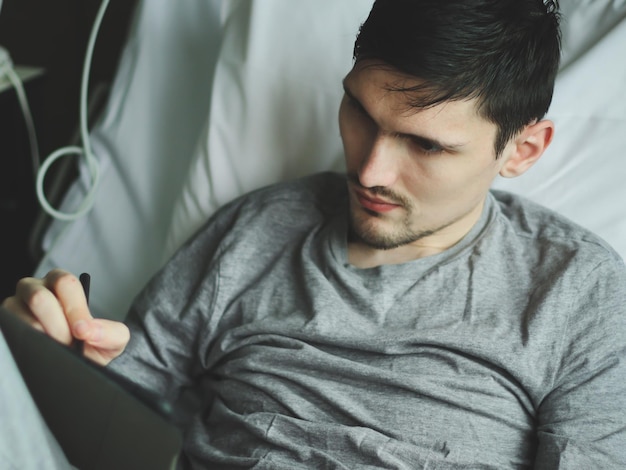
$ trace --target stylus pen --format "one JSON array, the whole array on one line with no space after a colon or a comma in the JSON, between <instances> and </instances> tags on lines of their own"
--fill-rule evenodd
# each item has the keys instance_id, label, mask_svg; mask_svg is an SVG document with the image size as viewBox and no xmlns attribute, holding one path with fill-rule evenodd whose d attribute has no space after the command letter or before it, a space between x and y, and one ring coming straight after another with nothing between
<instances>
[{"instance_id":1,"label":"stylus pen","mask_svg":"<svg viewBox=\"0 0 626 470\"><path fill-rule=\"evenodd\" d=\"M80 273L79 279L83 289L87 303L89 304L90 280L90 275L87 273ZM74 347L77 352L83 355L84 346L84 342L81 340L74 339Z\"/></svg>"}]
</instances>

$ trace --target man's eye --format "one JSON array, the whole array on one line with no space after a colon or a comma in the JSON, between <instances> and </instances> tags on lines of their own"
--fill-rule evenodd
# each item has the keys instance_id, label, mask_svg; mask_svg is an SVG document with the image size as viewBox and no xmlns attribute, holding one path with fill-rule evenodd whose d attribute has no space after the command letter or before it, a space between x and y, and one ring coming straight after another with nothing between
<instances>
[{"instance_id":1,"label":"man's eye","mask_svg":"<svg viewBox=\"0 0 626 470\"><path fill-rule=\"evenodd\" d=\"M444 150L442 147L428 140L424 139L413 139L416 146L423 152L427 154L437 154L443 152Z\"/></svg>"}]
</instances>

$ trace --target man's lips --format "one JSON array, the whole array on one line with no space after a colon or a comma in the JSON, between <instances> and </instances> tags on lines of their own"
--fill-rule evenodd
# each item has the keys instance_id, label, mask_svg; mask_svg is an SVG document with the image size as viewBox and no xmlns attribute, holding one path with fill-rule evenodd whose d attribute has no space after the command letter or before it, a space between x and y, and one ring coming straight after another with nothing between
<instances>
[{"instance_id":1,"label":"man's lips","mask_svg":"<svg viewBox=\"0 0 626 470\"><path fill-rule=\"evenodd\" d=\"M401 207L401 205L387 201L383 199L370 195L363 191L359 190L355 190L355 194L358 200L362 207L371 211L382 213L389 212L397 208Z\"/></svg>"}]
</instances>

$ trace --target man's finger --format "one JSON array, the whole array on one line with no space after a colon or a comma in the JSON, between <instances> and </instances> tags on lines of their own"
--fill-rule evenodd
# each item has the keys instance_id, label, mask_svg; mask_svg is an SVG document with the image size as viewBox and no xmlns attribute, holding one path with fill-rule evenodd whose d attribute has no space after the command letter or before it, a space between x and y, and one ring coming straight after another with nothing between
<instances>
[{"instance_id":1,"label":"man's finger","mask_svg":"<svg viewBox=\"0 0 626 470\"><path fill-rule=\"evenodd\" d=\"M123 352L130 338L130 333L128 327L123 323L105 319L96 319L89 321L78 321L76 329L81 331L74 331L76 337L84 340L84 354L91 359L103 365L105 365L113 359Z\"/></svg>"},{"instance_id":2,"label":"man's finger","mask_svg":"<svg viewBox=\"0 0 626 470\"><path fill-rule=\"evenodd\" d=\"M50 291L42 280L33 278L23 278L18 283L16 289L16 297L22 305L20 305L16 299L12 309L13 310L32 324L39 323L45 332L54 339L65 344L69 344L72 340L71 333L62 306L54 293ZM28 321L31 315L34 321Z\"/></svg>"},{"instance_id":3,"label":"man's finger","mask_svg":"<svg viewBox=\"0 0 626 470\"><path fill-rule=\"evenodd\" d=\"M47 288L51 290L56 296L68 323L73 331L75 324L81 321L90 321L92 318L82 284L76 276L65 271L59 270L53 270L44 278L44 282Z\"/></svg>"},{"instance_id":4,"label":"man's finger","mask_svg":"<svg viewBox=\"0 0 626 470\"><path fill-rule=\"evenodd\" d=\"M42 332L45 331L43 327L39 321L32 315L24 304L19 298L14 296L5 299L2 303L2 307L10 312L20 318L34 328Z\"/></svg>"}]
</instances>

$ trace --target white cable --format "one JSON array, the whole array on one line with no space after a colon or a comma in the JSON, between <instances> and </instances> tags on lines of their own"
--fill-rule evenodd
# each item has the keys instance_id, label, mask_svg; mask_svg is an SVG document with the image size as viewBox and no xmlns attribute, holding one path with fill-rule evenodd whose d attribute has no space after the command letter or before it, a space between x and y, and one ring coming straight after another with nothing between
<instances>
[{"instance_id":1,"label":"white cable","mask_svg":"<svg viewBox=\"0 0 626 470\"><path fill-rule=\"evenodd\" d=\"M80 131L82 147L72 146L61 148L49 155L38 170L36 182L36 189L38 200L45 211L56 219L67 221L75 220L85 215L93 206L100 179L100 171L99 164L91 149L87 119L87 100L90 68L97 35L105 12L110 0L103 0L95 19L89 40L82 75L80 101ZM62 212L52 207L45 196L43 186L45 176L51 165L58 159L68 155L78 155L84 157L91 181L91 185L85 197L75 212Z\"/></svg>"},{"instance_id":2,"label":"white cable","mask_svg":"<svg viewBox=\"0 0 626 470\"><path fill-rule=\"evenodd\" d=\"M15 89L25 122L28 134L33 168L33 174L36 174L39 166L39 151L34 123L22 81L19 76L14 70L12 61L8 52L5 48L0 47L0 75L6 76Z\"/></svg>"}]
</instances>

